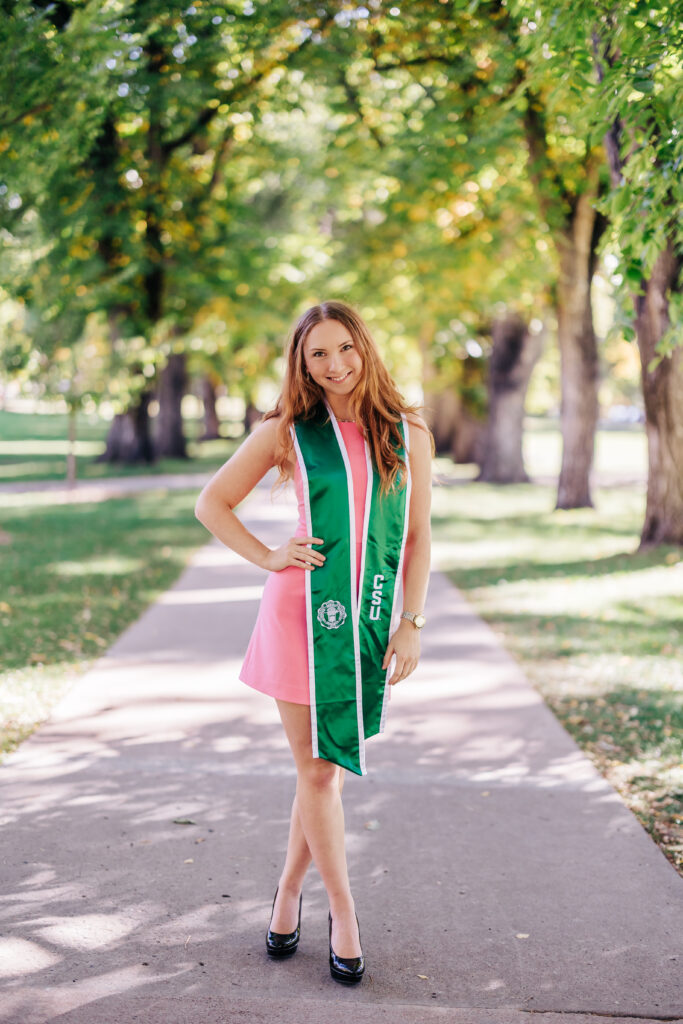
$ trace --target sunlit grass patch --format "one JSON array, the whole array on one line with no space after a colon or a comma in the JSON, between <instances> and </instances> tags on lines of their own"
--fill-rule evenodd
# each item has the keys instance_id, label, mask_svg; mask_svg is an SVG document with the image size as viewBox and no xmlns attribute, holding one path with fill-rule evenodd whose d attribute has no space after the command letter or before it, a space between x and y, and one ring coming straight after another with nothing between
<instances>
[{"instance_id":1,"label":"sunlit grass patch","mask_svg":"<svg viewBox=\"0 0 683 1024\"><path fill-rule=\"evenodd\" d=\"M63 560L46 565L45 571L60 576L92 576L98 574L108 576L132 573L142 569L143 565L140 559L127 558L118 553L76 561Z\"/></svg>"},{"instance_id":2,"label":"sunlit grass patch","mask_svg":"<svg viewBox=\"0 0 683 1024\"><path fill-rule=\"evenodd\" d=\"M176 580L194 549L208 539L207 531L193 516L197 490L184 491L150 491L134 497L79 505L13 507L3 515L3 526L11 542L3 545L0 565L0 641L3 653L0 671L0 715L3 721L2 750L10 750L40 722L78 674L85 670L147 606Z\"/></svg>"}]
</instances>

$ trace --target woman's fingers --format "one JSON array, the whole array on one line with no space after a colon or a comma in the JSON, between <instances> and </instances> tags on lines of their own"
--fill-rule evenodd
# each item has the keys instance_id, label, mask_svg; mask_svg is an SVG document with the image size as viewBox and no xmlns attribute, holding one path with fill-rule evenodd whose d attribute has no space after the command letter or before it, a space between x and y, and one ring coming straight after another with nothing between
<instances>
[{"instance_id":1,"label":"woman's fingers","mask_svg":"<svg viewBox=\"0 0 683 1024\"><path fill-rule=\"evenodd\" d=\"M306 546L310 543L324 543L320 538L310 537L294 537L290 539L290 543L293 547L292 557L295 559L295 563L302 565L307 568L312 568L318 565L323 565L327 557L320 552L314 551Z\"/></svg>"},{"instance_id":2,"label":"woman's fingers","mask_svg":"<svg viewBox=\"0 0 683 1024\"><path fill-rule=\"evenodd\" d=\"M416 659L402 658L400 661L397 655L397 662L393 673L389 683L392 684L405 678L413 672L417 666L418 662Z\"/></svg>"}]
</instances>

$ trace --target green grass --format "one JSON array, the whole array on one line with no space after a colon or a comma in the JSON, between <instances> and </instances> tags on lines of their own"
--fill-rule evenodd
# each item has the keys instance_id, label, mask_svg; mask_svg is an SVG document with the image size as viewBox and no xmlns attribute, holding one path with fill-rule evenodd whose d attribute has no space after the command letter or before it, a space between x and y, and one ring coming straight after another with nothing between
<instances>
[{"instance_id":1,"label":"green grass","mask_svg":"<svg viewBox=\"0 0 683 1024\"><path fill-rule=\"evenodd\" d=\"M433 536L438 562L500 638L570 734L620 793L679 871L683 872L683 566L680 548L662 547L647 553L635 553L644 510L643 488L627 487L595 490L595 509L552 512L555 489L534 485L503 486L456 483L435 487L433 497ZM452 467L441 459L437 465L446 479Z\"/></svg>"},{"instance_id":2,"label":"green grass","mask_svg":"<svg viewBox=\"0 0 683 1024\"><path fill-rule=\"evenodd\" d=\"M66 476L66 467L68 427L66 415L57 413L31 414L0 411L0 483L22 483L40 480L63 480ZM93 460L104 450L109 423L101 419L78 414L75 447L76 461L76 473L79 480L103 479L115 476L132 476L163 473L212 472L219 468L233 452L237 443L233 437L201 442L196 440L201 430L201 422L187 418L185 422L188 459L160 459L152 464L131 465L97 463Z\"/></svg>"},{"instance_id":3,"label":"green grass","mask_svg":"<svg viewBox=\"0 0 683 1024\"><path fill-rule=\"evenodd\" d=\"M87 669L130 623L136 620L148 604L176 580L192 551L209 538L205 529L193 515L197 489L186 491L153 490L136 497L102 502L47 507L29 500L3 514L2 523L6 536L0 561L0 632L3 654L0 675L0 751L9 752L42 721L76 676Z\"/></svg>"}]
</instances>

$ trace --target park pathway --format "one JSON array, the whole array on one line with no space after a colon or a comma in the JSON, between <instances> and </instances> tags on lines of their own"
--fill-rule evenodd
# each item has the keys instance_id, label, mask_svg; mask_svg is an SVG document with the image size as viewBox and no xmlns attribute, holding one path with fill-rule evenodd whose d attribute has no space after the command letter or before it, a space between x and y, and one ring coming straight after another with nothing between
<instances>
[{"instance_id":1,"label":"park pathway","mask_svg":"<svg viewBox=\"0 0 683 1024\"><path fill-rule=\"evenodd\" d=\"M386 733L367 741L368 776L347 775L344 795L350 869L368 967L362 985L347 990L330 979L327 961L327 902L314 867L305 885L300 948L291 961L269 962L263 942L286 839L295 776L274 703L236 678L266 574L213 540L197 552L179 582L147 611L73 687L45 724L0 767L0 814L3 827L0 960L2 1024L234 1024L437 1024L549 1024L683 1020L683 882L611 786L594 769L487 627L434 565L419 669L392 691ZM297 515L291 497L272 504L262 484L238 510L246 525L274 547L292 533Z\"/></svg>"},{"instance_id":2,"label":"park pathway","mask_svg":"<svg viewBox=\"0 0 683 1024\"><path fill-rule=\"evenodd\" d=\"M22 482L0 483L0 502L5 505L20 505L23 497L27 496L47 504L73 504L98 502L158 489L167 490L196 489L198 493L213 474L209 473L188 472L184 473L135 475L95 479L77 480L72 486L61 480L43 480Z\"/></svg>"}]
</instances>

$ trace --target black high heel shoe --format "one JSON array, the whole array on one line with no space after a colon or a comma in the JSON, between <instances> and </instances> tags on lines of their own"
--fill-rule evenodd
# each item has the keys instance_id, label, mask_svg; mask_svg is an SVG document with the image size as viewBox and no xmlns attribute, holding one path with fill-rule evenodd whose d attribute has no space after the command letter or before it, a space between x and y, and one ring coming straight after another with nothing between
<instances>
[{"instance_id":1,"label":"black high heel shoe","mask_svg":"<svg viewBox=\"0 0 683 1024\"><path fill-rule=\"evenodd\" d=\"M301 892L299 903L299 917L297 926L294 932L288 934L273 932L269 927L266 938L266 945L267 953L273 957L285 957L294 953L298 946L300 935L302 895ZM278 885L273 902L273 907L271 913L271 923L275 902L279 888Z\"/></svg>"},{"instance_id":2,"label":"black high heel shoe","mask_svg":"<svg viewBox=\"0 0 683 1024\"><path fill-rule=\"evenodd\" d=\"M329 959L331 976L336 980L348 984L358 983L362 979L365 969L365 965L363 953L358 957L346 958L339 957L332 949L331 940L331 933L332 923L331 912L328 912L329 928ZM359 940L360 942L360 931L356 914L356 919L358 927Z\"/></svg>"}]
</instances>

